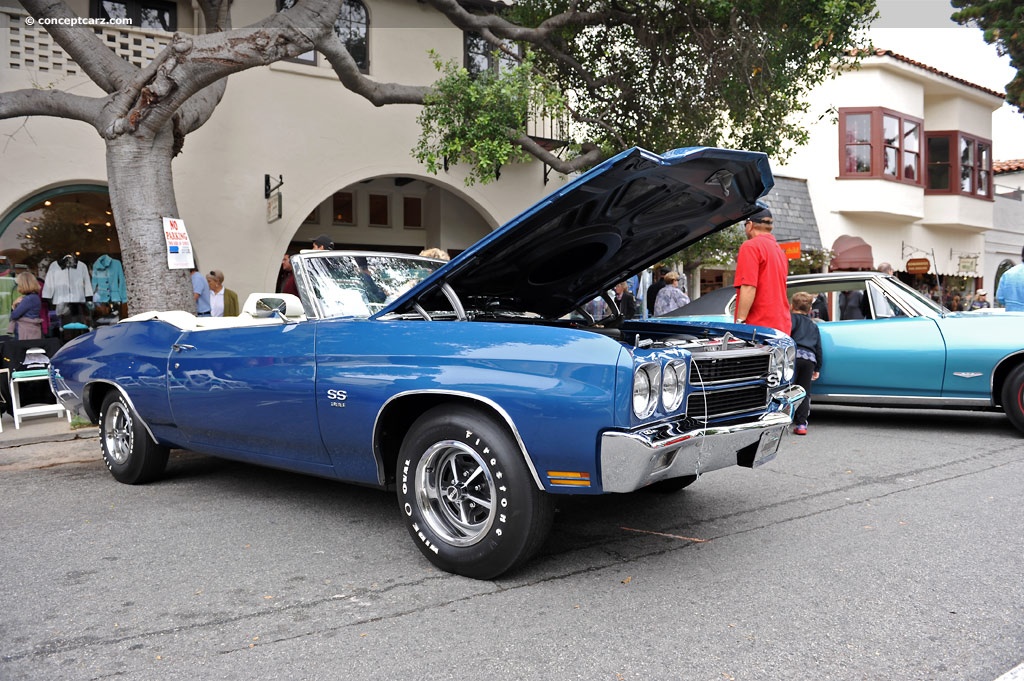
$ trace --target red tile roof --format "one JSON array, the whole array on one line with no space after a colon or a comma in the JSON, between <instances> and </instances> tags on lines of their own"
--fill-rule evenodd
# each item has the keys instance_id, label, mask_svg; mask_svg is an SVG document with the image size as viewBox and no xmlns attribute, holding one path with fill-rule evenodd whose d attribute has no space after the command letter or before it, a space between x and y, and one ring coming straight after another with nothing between
<instances>
[{"instance_id":1,"label":"red tile roof","mask_svg":"<svg viewBox=\"0 0 1024 681\"><path fill-rule=\"evenodd\" d=\"M1014 159L1016 160L998 161L993 161L993 170L995 174L1011 173L1024 171L1024 159Z\"/></svg>"},{"instance_id":2,"label":"red tile roof","mask_svg":"<svg viewBox=\"0 0 1024 681\"><path fill-rule=\"evenodd\" d=\"M1005 99L1005 93L989 89L942 71L938 69L890 50L878 48L869 52L865 52L866 55L883 56L887 56L930 72L959 83L979 90L986 93Z\"/></svg>"}]
</instances>

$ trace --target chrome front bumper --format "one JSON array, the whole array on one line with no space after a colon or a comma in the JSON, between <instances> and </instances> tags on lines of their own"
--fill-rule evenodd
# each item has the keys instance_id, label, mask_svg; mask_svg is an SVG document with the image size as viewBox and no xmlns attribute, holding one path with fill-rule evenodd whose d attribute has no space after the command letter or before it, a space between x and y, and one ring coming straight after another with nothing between
<instances>
[{"instance_id":1,"label":"chrome front bumper","mask_svg":"<svg viewBox=\"0 0 1024 681\"><path fill-rule=\"evenodd\" d=\"M669 422L630 432L613 431L602 434L600 453L603 491L608 492L630 492L661 480L704 473L736 465L752 467L769 461L776 453L783 434L792 422L790 413L806 397L803 387L794 385L773 396L773 402L780 408L755 421L683 431L681 422Z\"/></svg>"}]
</instances>

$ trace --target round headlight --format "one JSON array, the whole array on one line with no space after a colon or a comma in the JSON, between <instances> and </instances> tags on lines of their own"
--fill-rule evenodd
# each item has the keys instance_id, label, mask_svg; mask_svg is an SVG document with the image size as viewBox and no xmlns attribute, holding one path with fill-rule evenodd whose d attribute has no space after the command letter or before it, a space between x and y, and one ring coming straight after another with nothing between
<instances>
[{"instance_id":1,"label":"round headlight","mask_svg":"<svg viewBox=\"0 0 1024 681\"><path fill-rule=\"evenodd\" d=\"M791 345L786 348L785 359L783 373L783 378L786 383L791 383L794 379L795 375L796 345Z\"/></svg>"},{"instance_id":2,"label":"round headlight","mask_svg":"<svg viewBox=\"0 0 1024 681\"><path fill-rule=\"evenodd\" d=\"M639 419L647 418L653 413L656 406L659 383L657 365L648 364L637 368L634 374L632 398L633 412Z\"/></svg>"},{"instance_id":3,"label":"round headlight","mask_svg":"<svg viewBox=\"0 0 1024 681\"><path fill-rule=\"evenodd\" d=\"M686 375L686 364L676 359L666 364L663 370L661 392L662 405L667 413L678 409L682 401L685 389Z\"/></svg>"}]
</instances>

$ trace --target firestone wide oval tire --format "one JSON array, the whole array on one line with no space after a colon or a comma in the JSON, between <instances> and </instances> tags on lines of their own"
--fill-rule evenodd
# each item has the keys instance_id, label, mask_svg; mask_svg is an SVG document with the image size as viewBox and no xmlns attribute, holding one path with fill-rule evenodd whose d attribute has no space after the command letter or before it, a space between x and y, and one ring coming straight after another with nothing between
<instances>
[{"instance_id":1,"label":"firestone wide oval tire","mask_svg":"<svg viewBox=\"0 0 1024 681\"><path fill-rule=\"evenodd\" d=\"M463 405L446 405L426 411L411 427L402 444L396 470L399 508L414 542L428 560L442 570L477 579L491 579L519 566L535 554L548 536L554 513L554 502L551 496L538 488L525 463L523 454L516 441L502 424L478 410Z\"/></svg>"},{"instance_id":2,"label":"firestone wide oval tire","mask_svg":"<svg viewBox=\"0 0 1024 681\"><path fill-rule=\"evenodd\" d=\"M1019 430L1024 432L1024 363L1014 369L1007 378L1002 389L1002 406L1012 424Z\"/></svg>"},{"instance_id":3,"label":"firestone wide oval tire","mask_svg":"<svg viewBox=\"0 0 1024 681\"><path fill-rule=\"evenodd\" d=\"M165 470L169 454L168 448L158 445L149 435L134 410L123 395L116 390L109 393L103 401L99 418L99 432L104 461L115 479L126 484L144 484L159 478Z\"/></svg>"}]
</instances>

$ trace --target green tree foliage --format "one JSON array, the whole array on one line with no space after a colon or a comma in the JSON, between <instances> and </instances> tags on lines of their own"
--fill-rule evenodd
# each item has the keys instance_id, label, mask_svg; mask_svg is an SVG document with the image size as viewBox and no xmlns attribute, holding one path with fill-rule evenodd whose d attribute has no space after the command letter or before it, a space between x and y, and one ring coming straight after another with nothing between
<instances>
[{"instance_id":1,"label":"green tree foliage","mask_svg":"<svg viewBox=\"0 0 1024 681\"><path fill-rule=\"evenodd\" d=\"M952 19L963 25L974 25L981 29L987 43L995 45L1000 56L1010 55L1010 65L1017 70L1016 76L1006 85L1006 100L1016 106L1020 112L1024 114L1024 4L1019 0L952 0L951 5L959 10L952 14Z\"/></svg>"},{"instance_id":2,"label":"green tree foliage","mask_svg":"<svg viewBox=\"0 0 1024 681\"><path fill-rule=\"evenodd\" d=\"M424 111L425 133L416 152L423 159L454 158L477 163L476 179L493 179L494 163L502 157L514 157L505 148L496 156L481 136L495 132L495 122L506 125L511 145L521 144L527 130L525 114L515 121L507 103L521 104L556 88L564 97L545 99L556 117L568 119L565 150L600 149L603 156L636 145L658 152L684 146L721 146L760 150L781 161L808 136L796 114L807 111L806 95L813 87L834 76L837 59L856 60L849 52L866 42L862 33L876 16L874 0L693 0L671 3L655 0L610 1L521 0L492 21L485 36L497 50L512 40L528 46L527 71L473 81L462 68L446 66ZM551 17L568 15L577 19L551 25Z\"/></svg>"},{"instance_id":3,"label":"green tree foliage","mask_svg":"<svg viewBox=\"0 0 1024 681\"><path fill-rule=\"evenodd\" d=\"M453 62L443 62L436 52L430 51L434 66L442 74L433 90L424 96L424 107L418 119L422 131L413 155L433 174L437 174L443 164L469 164L470 172L465 181L468 186L476 182L487 183L497 178L502 166L510 162L528 160L529 154L523 147L514 143L515 138L524 133L530 112L560 111L564 105L560 91L533 70L534 56L530 52L523 62L500 71L487 71L475 76Z\"/></svg>"}]
</instances>

